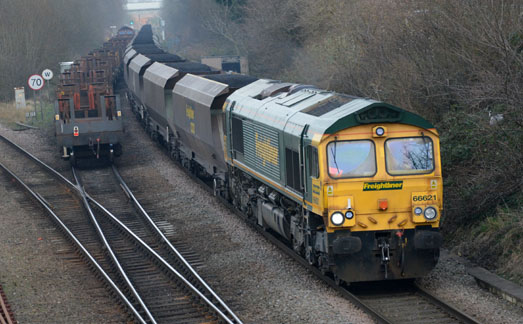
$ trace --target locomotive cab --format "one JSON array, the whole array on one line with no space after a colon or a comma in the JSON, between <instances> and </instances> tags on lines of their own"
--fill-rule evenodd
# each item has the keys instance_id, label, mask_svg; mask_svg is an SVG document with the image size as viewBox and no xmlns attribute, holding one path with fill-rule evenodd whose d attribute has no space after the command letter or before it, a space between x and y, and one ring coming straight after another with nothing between
<instances>
[{"instance_id":1,"label":"locomotive cab","mask_svg":"<svg viewBox=\"0 0 523 324\"><path fill-rule=\"evenodd\" d=\"M327 235L328 247L338 277L350 282L359 281L422 277L436 265L442 238L438 231L442 208L442 190L441 163L439 157L439 141L435 129L430 130L411 125L382 123L378 124L367 124L344 129L324 137L318 145L320 177L311 179L312 186L318 187L321 182L321 192L313 190L312 201L323 202L323 205L315 205L313 209L318 215L323 215Z\"/></svg>"}]
</instances>

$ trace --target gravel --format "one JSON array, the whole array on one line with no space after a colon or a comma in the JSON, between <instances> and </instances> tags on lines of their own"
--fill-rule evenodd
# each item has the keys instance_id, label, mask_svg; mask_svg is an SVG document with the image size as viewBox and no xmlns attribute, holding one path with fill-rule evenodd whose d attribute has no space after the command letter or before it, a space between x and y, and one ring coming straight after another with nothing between
<instances>
[{"instance_id":1,"label":"gravel","mask_svg":"<svg viewBox=\"0 0 523 324\"><path fill-rule=\"evenodd\" d=\"M457 308L465 311L479 320L484 323L523 323L523 308L513 304L479 287L473 277L467 274L466 270L467 260L450 253L446 250L442 250L440 259L437 266L429 275L424 278L419 280L420 285Z\"/></svg>"},{"instance_id":2,"label":"gravel","mask_svg":"<svg viewBox=\"0 0 523 324\"><path fill-rule=\"evenodd\" d=\"M125 112L127 133L123 144L124 152L118 163L121 173L132 188L148 188L135 193L158 219L169 222L174 230L173 241L188 243L192 251L200 256L203 263L202 274L246 323L373 323L372 319L308 272L261 236L199 186L174 164L160 148L151 142L131 115L127 108ZM64 249L61 234L54 232L53 226L39 210L28 205L20 206L20 193L7 188L4 180L0 185L0 215L0 280L21 323L42 322L37 315L59 314L65 323L124 322L124 317L107 292L79 260L67 261L70 255L62 256L59 251ZM523 323L523 310L479 288L471 277L466 274L463 260L443 250L438 267L418 283L445 300L475 316L484 323ZM13 132L0 127L1 132L56 167L67 169L67 163L61 162L51 131L35 131ZM93 314L81 311L94 304L106 309L106 313Z\"/></svg>"},{"instance_id":3,"label":"gravel","mask_svg":"<svg viewBox=\"0 0 523 324\"><path fill-rule=\"evenodd\" d=\"M108 294L108 292L75 252L43 211L21 190L10 185L4 173L0 173L0 280L18 323L125 323L127 317L122 310ZM39 130L20 132L13 132L0 125L0 134L4 135L55 166L62 165L61 161L53 164L57 157L56 150L48 138L46 132Z\"/></svg>"}]
</instances>

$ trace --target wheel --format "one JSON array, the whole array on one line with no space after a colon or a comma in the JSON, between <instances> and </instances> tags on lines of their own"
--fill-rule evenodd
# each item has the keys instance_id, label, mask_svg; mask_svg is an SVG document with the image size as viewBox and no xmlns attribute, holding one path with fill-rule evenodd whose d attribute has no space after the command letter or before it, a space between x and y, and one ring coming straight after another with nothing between
<instances>
[{"instance_id":1,"label":"wheel","mask_svg":"<svg viewBox=\"0 0 523 324\"><path fill-rule=\"evenodd\" d=\"M77 165L77 162L76 157L73 151L70 154L70 164L74 167L78 166Z\"/></svg>"},{"instance_id":2,"label":"wheel","mask_svg":"<svg viewBox=\"0 0 523 324\"><path fill-rule=\"evenodd\" d=\"M292 246L294 251L299 255L303 255L303 244L301 244L293 235L292 242Z\"/></svg>"},{"instance_id":3,"label":"wheel","mask_svg":"<svg viewBox=\"0 0 523 324\"><path fill-rule=\"evenodd\" d=\"M339 278L340 277L336 274L334 274L333 277L334 277L334 281L337 286L339 286L343 284L343 280Z\"/></svg>"},{"instance_id":4,"label":"wheel","mask_svg":"<svg viewBox=\"0 0 523 324\"><path fill-rule=\"evenodd\" d=\"M314 265L316 260L315 259L314 252L313 254L312 247L311 249L310 247L306 249L305 258L309 264L310 266Z\"/></svg>"},{"instance_id":5,"label":"wheel","mask_svg":"<svg viewBox=\"0 0 523 324\"><path fill-rule=\"evenodd\" d=\"M218 185L218 179L214 178L213 181L213 194L216 198L218 195L218 190L219 192Z\"/></svg>"}]
</instances>

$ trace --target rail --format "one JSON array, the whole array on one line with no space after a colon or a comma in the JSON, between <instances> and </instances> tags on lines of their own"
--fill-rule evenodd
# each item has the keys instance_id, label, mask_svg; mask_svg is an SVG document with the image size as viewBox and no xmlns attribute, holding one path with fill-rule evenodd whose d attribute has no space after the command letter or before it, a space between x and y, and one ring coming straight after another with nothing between
<instances>
[{"instance_id":1,"label":"rail","mask_svg":"<svg viewBox=\"0 0 523 324\"><path fill-rule=\"evenodd\" d=\"M2 288L2 286L0 286L0 324L13 324L17 323L12 312L11 311L7 302L7 299Z\"/></svg>"},{"instance_id":2,"label":"rail","mask_svg":"<svg viewBox=\"0 0 523 324\"><path fill-rule=\"evenodd\" d=\"M129 278L126 272L123 268L110 245L91 208L89 204L87 199L87 195L82 185L81 180L76 171L74 167L72 167L72 172L74 177L77 184L77 188L83 202L85 208L88 213L91 220L103 244L113 263L117 269L125 283L127 287L138 302L149 319L153 324L157 323L146 304L144 302L140 295L135 288L133 284Z\"/></svg>"},{"instance_id":3,"label":"rail","mask_svg":"<svg viewBox=\"0 0 523 324\"><path fill-rule=\"evenodd\" d=\"M117 295L133 314L139 322L145 324L147 323L133 305L127 298L123 292L119 289L117 285L103 269L93 256L89 252L85 247L71 231L54 212L46 201L42 199L40 195L34 191L28 186L16 175L3 164L0 161L0 166L5 172L19 183L25 191L29 193L45 210L51 218L59 227L62 231L78 250L92 265L111 288L115 291ZM33 156L32 158L38 161L40 161Z\"/></svg>"},{"instance_id":4,"label":"rail","mask_svg":"<svg viewBox=\"0 0 523 324\"><path fill-rule=\"evenodd\" d=\"M201 292L191 283L182 275L175 269L163 258L153 249L148 245L137 235L115 216L102 205L95 200L89 195L87 193L86 197L99 209L110 218L110 220L119 226L126 234L132 238L143 248L166 268L186 285L189 289L195 293L218 314L222 319L231 324L236 323L241 323L241 321L236 322L230 319L218 308Z\"/></svg>"},{"instance_id":5,"label":"rail","mask_svg":"<svg viewBox=\"0 0 523 324\"><path fill-rule=\"evenodd\" d=\"M138 211L154 231L155 234L159 236L161 240L168 248L183 264L197 280L215 299L238 324L242 322L216 293L201 277L190 264L182 255L171 243L141 205L125 182L114 165L112 167L114 173L126 195L130 198Z\"/></svg>"}]
</instances>

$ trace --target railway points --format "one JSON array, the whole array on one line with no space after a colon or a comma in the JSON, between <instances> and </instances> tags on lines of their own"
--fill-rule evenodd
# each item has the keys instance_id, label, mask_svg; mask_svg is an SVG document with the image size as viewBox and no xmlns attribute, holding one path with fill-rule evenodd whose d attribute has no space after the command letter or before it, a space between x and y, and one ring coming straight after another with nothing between
<instances>
[{"instance_id":1,"label":"railway points","mask_svg":"<svg viewBox=\"0 0 523 324\"><path fill-rule=\"evenodd\" d=\"M2 137L3 151L9 154L10 160L0 162L0 167L21 185L43 206L100 276L108 284L137 321L143 323L168 323L191 319L203 322L215 317L228 323L242 323L239 319L208 285L201 279L187 261L173 247L168 245L168 252L163 252L164 258L167 253L177 258L178 262L169 263L154 250L163 245L162 240L157 242L143 233L144 226L135 229L140 235L131 230L113 215L101 204L85 192L85 187L73 167L72 172L77 182L73 183L51 168L15 144ZM24 169L22 177L16 175L8 168L13 168L14 160L29 159L33 165ZM135 223L138 219L129 219L130 209L118 209L128 222ZM187 296L194 293L210 311ZM90 208L88 200L96 206L97 210L105 215L103 219ZM117 191L120 185L127 187L120 176L116 185ZM97 188L102 193L116 190L112 188ZM78 198L84 202L85 211L79 209ZM127 204L126 196L122 192L123 200L123 205ZM148 226L158 229L151 220ZM118 226L121 231L114 231L114 226ZM183 267L184 275L180 274L179 269ZM131 196L132 192L127 189L126 194ZM134 199L135 206L140 207L139 203ZM71 196L71 192L78 194L78 197ZM107 217L114 223L109 225ZM31 188L39 188L40 192L35 191ZM103 256L110 255L110 261ZM146 214L142 207L140 213ZM135 249L135 244L139 245L139 249ZM96 225L93 229L90 222ZM100 181L97 186L104 185Z\"/></svg>"}]
</instances>

